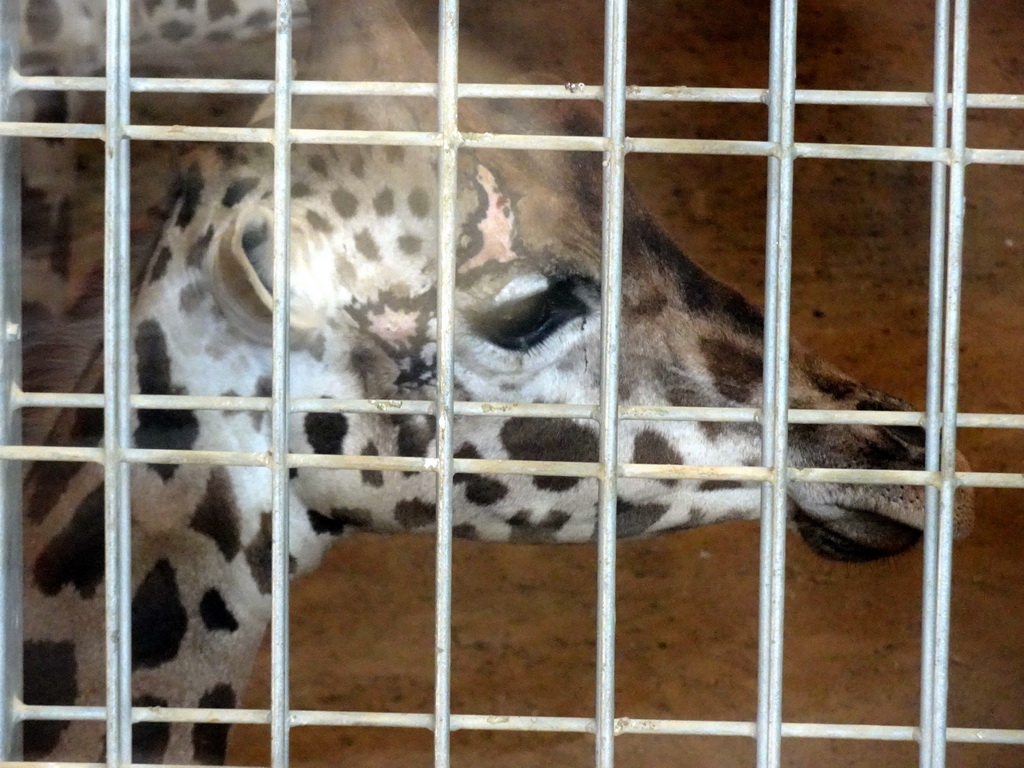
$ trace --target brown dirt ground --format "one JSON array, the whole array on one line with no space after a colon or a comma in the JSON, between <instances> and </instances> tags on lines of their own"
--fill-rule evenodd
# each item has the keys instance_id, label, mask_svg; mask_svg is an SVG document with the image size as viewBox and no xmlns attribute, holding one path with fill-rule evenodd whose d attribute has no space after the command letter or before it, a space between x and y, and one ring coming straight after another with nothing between
<instances>
[{"instance_id":1,"label":"brown dirt ground","mask_svg":"<svg viewBox=\"0 0 1024 768\"><path fill-rule=\"evenodd\" d=\"M857 377L922 406L924 388L930 166L918 163L800 160L795 175L793 334ZM756 700L758 529L754 523L732 523L650 541L623 543L619 549L616 713L628 717L752 719ZM452 708L465 714L590 716L594 709L595 549L455 543ZM432 708L433 539L362 537L340 543L318 574L295 583L292 593L292 705L297 708L426 712ZM914 724L918 719L921 553L856 567L819 560L794 537L787 553L784 714L788 721ZM1020 491L981 490L975 533L956 547L953 586L949 721L953 726L1024 728L1024 563L1019 542L1024 496ZM968 174L959 408L968 412L1024 412L1022 333L1024 329L1024 168L973 165ZM631 156L627 173L668 229L697 261L753 298L762 296L766 163L760 158ZM635 84L764 87L767 81L768 3L743 0L645 0L630 9L629 81ZM931 90L931 1L805 0L800 4L798 85L809 88ZM515 69L549 71L560 81L600 82L602 13L596 1L501 3L464 0L462 29ZM413 768L432 764L432 737L425 730L295 729L291 744L293 765ZM972 11L970 90L977 92L1024 93L1024 1L978 0ZM929 110L803 106L797 112L798 139L834 143L929 144ZM458 732L452 738L453 766L587 766L592 762L593 739L581 736ZM764 140L765 107L633 104L628 112L630 135ZM754 743L743 738L625 736L617 741L617 766L729 768L754 764ZM917 765L915 743L786 739L782 764L792 768ZM1021 471L1024 437L1013 431L963 430L958 441L977 470ZM1020 148L1024 143L1020 111L973 111L969 121L969 146ZM1009 768L1024 765L1022 747L953 744L947 754L951 768ZM265 764L268 730L239 727L233 737L229 763ZM245 703L265 706L270 657L264 652Z\"/></svg>"}]
</instances>

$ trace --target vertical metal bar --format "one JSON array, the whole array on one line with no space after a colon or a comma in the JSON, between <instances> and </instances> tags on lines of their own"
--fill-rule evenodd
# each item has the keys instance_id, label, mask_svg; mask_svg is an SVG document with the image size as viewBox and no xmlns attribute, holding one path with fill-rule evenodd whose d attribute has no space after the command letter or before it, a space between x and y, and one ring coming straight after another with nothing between
<instances>
[{"instance_id":1,"label":"vertical metal bar","mask_svg":"<svg viewBox=\"0 0 1024 768\"><path fill-rule=\"evenodd\" d=\"M128 0L112 0L107 8L106 51L106 95L104 278L105 397L104 402L105 562L106 589L107 677L106 706L107 764L113 768L131 761L131 679L130 656L131 628L130 606L131 578L130 467L124 460L124 450L129 447L130 406L129 345L130 323L129 173L130 145L125 129L129 121L130 93L130 8Z\"/></svg>"},{"instance_id":2,"label":"vertical metal bar","mask_svg":"<svg viewBox=\"0 0 1024 768\"><path fill-rule=\"evenodd\" d=\"M768 211L766 261L766 309L764 374L763 459L773 470L773 480L762 488L758 700L757 723L757 765L761 768L777 768L780 763L781 745L785 543L787 508L787 431L792 212L795 102L796 0L772 0L769 89L769 139L776 147L769 159Z\"/></svg>"},{"instance_id":3,"label":"vertical metal bar","mask_svg":"<svg viewBox=\"0 0 1024 768\"><path fill-rule=\"evenodd\" d=\"M20 740L13 709L16 701L21 698L22 657L21 616L21 467L17 461L0 461L0 761L18 760L21 752ZM15 386L21 383L21 321L20 167L17 137L0 138L0 329L0 445L13 445L21 442L20 416L12 401ZM0 5L0 120L16 120L16 106L10 76L18 60L19 26L18 0L1 0Z\"/></svg>"},{"instance_id":4,"label":"vertical metal bar","mask_svg":"<svg viewBox=\"0 0 1024 768\"><path fill-rule=\"evenodd\" d=\"M934 162L932 168L928 316L925 467L929 471L939 471L940 465L942 386L943 306L946 235L946 196L947 168L944 162ZM933 743L932 735L935 682L934 674L936 595L935 581L938 553L939 493L935 487L925 487L924 564L922 598L922 641L920 718L922 736L919 747L919 761L922 766L932 765ZM936 0L933 77L933 148L946 148L948 141L949 32L950 0Z\"/></svg>"},{"instance_id":5,"label":"vertical metal bar","mask_svg":"<svg viewBox=\"0 0 1024 768\"><path fill-rule=\"evenodd\" d=\"M941 768L945 765L948 683L949 641L953 519L956 485L956 417L958 386L958 356L965 203L965 174L967 69L969 0L955 0L953 21L953 51L948 218L946 259L942 388L942 427L940 453L941 482L935 545L926 564L925 581L933 588L933 615L923 618L934 641L930 647L931 657L925 661L926 686L929 694L928 721L922 723L922 742L928 741L928 748L922 748L922 757L928 757L927 768Z\"/></svg>"},{"instance_id":6,"label":"vertical metal bar","mask_svg":"<svg viewBox=\"0 0 1024 768\"><path fill-rule=\"evenodd\" d=\"M625 148L627 0L607 0L605 5L604 122L603 212L602 219L602 343L600 411L600 453L601 471L598 508L598 598L596 708L596 765L600 768L612 768L614 763L616 583L618 445L618 408L619 330L621 303L621 279Z\"/></svg>"},{"instance_id":7,"label":"vertical metal bar","mask_svg":"<svg viewBox=\"0 0 1024 768\"><path fill-rule=\"evenodd\" d=\"M437 387L436 396L437 456L436 479L437 529L436 547L434 761L436 768L446 768L450 763L450 714L452 535L452 496L454 354L452 335L454 316L455 260L457 229L455 211L459 139L458 120L458 44L459 0L442 0L439 6L438 77L438 128L442 138L438 166L438 198L440 202L438 216L437 307Z\"/></svg>"},{"instance_id":8,"label":"vertical metal bar","mask_svg":"<svg viewBox=\"0 0 1024 768\"><path fill-rule=\"evenodd\" d=\"M291 145L289 135L291 123L292 51L292 17L291 0L277 0L277 17L275 53L273 164L273 278L271 456L272 521L271 658L271 768L286 768L289 764L289 567L290 539L288 455L289 413L290 234Z\"/></svg>"}]
</instances>

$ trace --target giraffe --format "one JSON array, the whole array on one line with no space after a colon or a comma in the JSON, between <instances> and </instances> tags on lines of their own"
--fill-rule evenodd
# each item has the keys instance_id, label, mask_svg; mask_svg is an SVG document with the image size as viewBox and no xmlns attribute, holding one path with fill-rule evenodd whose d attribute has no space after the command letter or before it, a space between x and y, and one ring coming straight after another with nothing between
<instances>
[{"instance_id":1,"label":"giraffe","mask_svg":"<svg viewBox=\"0 0 1024 768\"><path fill-rule=\"evenodd\" d=\"M272 37L277 20L272 0L194 0L185 3L172 0L151 0L130 3L131 58L133 75L195 76L197 60L214 62L219 77L263 77L257 62L234 53L240 45ZM39 292L48 310L60 312L74 296L66 291L69 270L72 205L77 174L75 141L56 139L26 139L22 141L24 206L23 239L25 250L34 257L26 266L33 279L48 283L49 290ZM22 76L103 76L106 0L24 0L20 5L20 58L18 70ZM25 121L46 123L79 122L86 108L87 96L79 91L53 92L32 90L21 93L21 116ZM299 32L309 26L305 0L294 0L292 22Z\"/></svg>"},{"instance_id":2,"label":"giraffe","mask_svg":"<svg viewBox=\"0 0 1024 768\"><path fill-rule=\"evenodd\" d=\"M430 148L296 145L292 156L290 370L292 397L430 400L435 395L436 156ZM597 402L600 388L600 261L601 155L594 153L553 153L462 149L458 157L455 399L488 402ZM132 471L132 693L137 706L235 707L270 617L270 476L263 467L139 464ZM134 292L131 321L133 392L150 395L269 395L271 376L271 157L257 146L198 148L183 158L167 219ZM689 260L627 190L624 207L621 397L623 404L760 407L762 400L762 317L759 310ZM97 465L38 462L25 478L25 701L34 704L103 704L103 472ZM295 576L313 571L328 546L352 532L432 532L437 521L431 473L303 468L289 472L290 566ZM519 542L588 542L596 536L596 482L572 477L456 474L453 534L464 538ZM793 483L789 491L794 526L809 546L824 557L857 561L897 554L917 542L923 522L923 491L916 487ZM316 8L316 55L306 75L318 79L430 79L435 62L390 0L332 1ZM616 510L619 536L642 537L758 515L759 484L716 480L621 479ZM437 439L430 417L310 411L291 417L288 442L293 453L430 457ZM456 418L452 432L457 457L595 462L598 435L589 421L492 416ZM739 466L762 463L757 425L695 422L622 422L619 435L623 460L644 464ZM794 466L919 469L924 465L921 429L802 424L791 429L789 462ZM267 452L270 420L263 412L150 409L135 413L131 434L136 447ZM804 408L903 410L908 404L858 382L796 345L792 357L791 405ZM135 762L223 763L229 726L146 723L132 731ZM430 130L434 107L424 102L355 100L310 104L296 115L303 125ZM496 102L460 108L460 126L472 131L583 133L593 125L576 109ZM98 337L89 345L59 325L41 330L26 348L39 358L79 360L81 366L45 373L46 385L102 391ZM24 724L25 758L97 760L104 754L103 730L86 722L29 721ZM67 410L48 425L48 445L96 445L103 421L96 410ZM969 530L973 499L966 493L957 500L957 536ZM74 334L98 327L87 317Z\"/></svg>"}]
</instances>

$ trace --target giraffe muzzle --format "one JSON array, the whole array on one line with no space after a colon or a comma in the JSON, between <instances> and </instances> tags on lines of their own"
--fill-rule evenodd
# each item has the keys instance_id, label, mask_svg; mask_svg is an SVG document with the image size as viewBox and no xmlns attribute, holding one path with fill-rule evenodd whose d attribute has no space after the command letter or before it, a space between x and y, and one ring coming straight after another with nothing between
<instances>
[{"instance_id":1,"label":"giraffe muzzle","mask_svg":"<svg viewBox=\"0 0 1024 768\"><path fill-rule=\"evenodd\" d=\"M807 545L818 555L827 559L846 562L866 562L899 554L913 547L921 537L921 530L868 511L851 511L849 516L830 520L814 518L798 507L792 517L793 524Z\"/></svg>"}]
</instances>

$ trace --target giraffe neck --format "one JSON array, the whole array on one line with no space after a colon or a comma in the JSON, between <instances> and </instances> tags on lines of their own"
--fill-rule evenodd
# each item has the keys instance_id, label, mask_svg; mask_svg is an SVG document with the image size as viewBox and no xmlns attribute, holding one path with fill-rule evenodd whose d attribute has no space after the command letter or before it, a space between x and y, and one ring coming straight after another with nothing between
<instances>
[{"instance_id":1,"label":"giraffe neck","mask_svg":"<svg viewBox=\"0 0 1024 768\"><path fill-rule=\"evenodd\" d=\"M215 469L189 529L159 533L132 526L132 629L131 636L132 699L135 706L237 707L268 620L269 600L261 574L269 574L269 532L265 527L247 540L221 525L214 507L227 482L223 472ZM38 524L45 532L56 528L44 546L25 549L31 568L26 575L25 666L25 701L30 704L71 704L101 706L105 703L105 658L102 524L103 510L102 469L91 465L80 470L57 506ZM150 724L133 729L133 752L135 762L223 763L228 726ZM57 753L88 761L101 760L104 753L104 732L100 723L26 722L24 734L25 759L45 759ZM140 506L136 491L133 506Z\"/></svg>"},{"instance_id":2,"label":"giraffe neck","mask_svg":"<svg viewBox=\"0 0 1024 768\"><path fill-rule=\"evenodd\" d=\"M133 700L139 705L202 707L235 706L244 687L269 617L271 555L270 476L266 468L140 465L132 469L132 646ZM217 304L208 280L216 248L240 222L257 221L265 210L266 167L241 163L234 174L206 174L188 166L179 187L180 200L147 268L144 285L134 303L131 334L133 390L140 394L270 395L271 354L266 344L238 333ZM25 693L28 703L100 705L104 700L103 470L97 466L39 465L28 481L31 526L27 549L26 679L35 682ZM269 417L257 412L144 410L137 412L132 435L135 447L266 452L269 447ZM315 568L328 544L350 527L396 529L395 517L382 521L367 512L368 502L381 495L381 472L360 473L347 514L326 498L318 510L316 493L290 496L291 563L294 574ZM370 452L370 442L353 436L374 433L376 452L425 454L431 436L406 423L381 425L372 417L295 414L291 431L291 450L336 453L347 435L357 451ZM145 762L223 762L226 726L153 725L135 729L135 760ZM341 380L322 362L325 355L349 353L299 329L291 358L294 396L318 396L361 391L358 371ZM26 723L26 755L38 759L58 753L95 761L103 752L103 730L92 723ZM103 415L95 411L65 412L51 432L52 443L99 444ZM407 499L407 518L419 531L432 529L432 498L426 478L414 475L398 479L398 490ZM393 152L368 152L364 179L378 172L373 162L395 167ZM95 353L81 385L100 392L100 357ZM296 174L296 183L326 177L303 157L305 170ZM308 206L295 206L302 233L313 231ZM319 307L323 296L296 297L296 307ZM353 160L345 158L346 171L354 177ZM189 240L206 247L180 247Z\"/></svg>"}]
</instances>

